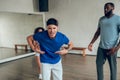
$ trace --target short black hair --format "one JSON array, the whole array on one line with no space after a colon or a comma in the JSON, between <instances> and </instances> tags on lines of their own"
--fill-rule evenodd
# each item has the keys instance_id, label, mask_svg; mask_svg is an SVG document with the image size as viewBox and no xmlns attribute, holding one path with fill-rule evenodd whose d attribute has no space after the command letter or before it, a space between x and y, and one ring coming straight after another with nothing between
<instances>
[{"instance_id":1,"label":"short black hair","mask_svg":"<svg viewBox=\"0 0 120 80\"><path fill-rule=\"evenodd\" d=\"M43 27L38 27L34 30L34 34L39 32L39 29L42 29L40 30L45 31Z\"/></svg>"},{"instance_id":2,"label":"short black hair","mask_svg":"<svg viewBox=\"0 0 120 80\"><path fill-rule=\"evenodd\" d=\"M105 4L104 7L104 9L107 5L111 5L114 9L115 6L114 3L110 2L109 2Z\"/></svg>"},{"instance_id":3,"label":"short black hair","mask_svg":"<svg viewBox=\"0 0 120 80\"><path fill-rule=\"evenodd\" d=\"M58 26L58 21L54 18L50 18L49 20L48 18L47 25L47 26L50 25L54 25Z\"/></svg>"}]
</instances>

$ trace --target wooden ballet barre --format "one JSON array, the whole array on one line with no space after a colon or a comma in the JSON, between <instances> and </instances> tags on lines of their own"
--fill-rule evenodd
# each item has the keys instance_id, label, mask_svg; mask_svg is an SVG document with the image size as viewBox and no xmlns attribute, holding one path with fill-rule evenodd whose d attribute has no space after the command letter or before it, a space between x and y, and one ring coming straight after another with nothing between
<instances>
[{"instance_id":1,"label":"wooden ballet barre","mask_svg":"<svg viewBox=\"0 0 120 80\"><path fill-rule=\"evenodd\" d=\"M86 50L85 52L86 48L84 47L73 47L72 50L78 50L82 51L82 56L86 56ZM65 48L67 48L66 46Z\"/></svg>"},{"instance_id":2,"label":"wooden ballet barre","mask_svg":"<svg viewBox=\"0 0 120 80\"><path fill-rule=\"evenodd\" d=\"M28 45L26 44L15 44L15 49L17 52L19 46L20 47L24 47L25 51L28 51L28 47L27 49Z\"/></svg>"}]
</instances>

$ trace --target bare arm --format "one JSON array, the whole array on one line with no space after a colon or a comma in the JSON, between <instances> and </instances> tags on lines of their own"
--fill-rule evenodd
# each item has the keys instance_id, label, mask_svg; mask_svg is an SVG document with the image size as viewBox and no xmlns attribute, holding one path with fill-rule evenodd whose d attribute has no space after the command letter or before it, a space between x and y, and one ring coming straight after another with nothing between
<instances>
[{"instance_id":1,"label":"bare arm","mask_svg":"<svg viewBox=\"0 0 120 80\"><path fill-rule=\"evenodd\" d=\"M45 52L40 50L40 47L38 43L33 39L33 35L31 35L27 37L27 41L30 46L32 49L34 51L41 54L44 54Z\"/></svg>"},{"instance_id":2,"label":"bare arm","mask_svg":"<svg viewBox=\"0 0 120 80\"><path fill-rule=\"evenodd\" d=\"M88 50L92 51L92 48L93 44L98 38L100 34L100 28L98 28L94 35L93 39L92 40L88 46Z\"/></svg>"},{"instance_id":3,"label":"bare arm","mask_svg":"<svg viewBox=\"0 0 120 80\"><path fill-rule=\"evenodd\" d=\"M33 35L31 35L27 37L27 41L30 46L34 52L35 48L33 41L34 43Z\"/></svg>"},{"instance_id":4,"label":"bare arm","mask_svg":"<svg viewBox=\"0 0 120 80\"><path fill-rule=\"evenodd\" d=\"M68 43L68 47L66 48L63 47L61 50L56 52L58 54L59 54L63 55L69 53L67 52L73 48L73 43L71 41Z\"/></svg>"},{"instance_id":5,"label":"bare arm","mask_svg":"<svg viewBox=\"0 0 120 80\"><path fill-rule=\"evenodd\" d=\"M39 49L40 48L37 42L33 39L33 35L31 35L27 37L27 41L30 46L31 47L34 52L36 48Z\"/></svg>"},{"instance_id":6,"label":"bare arm","mask_svg":"<svg viewBox=\"0 0 120 80\"><path fill-rule=\"evenodd\" d=\"M68 51L72 49L73 47L73 43L70 41L68 45L67 51L68 49Z\"/></svg>"}]
</instances>

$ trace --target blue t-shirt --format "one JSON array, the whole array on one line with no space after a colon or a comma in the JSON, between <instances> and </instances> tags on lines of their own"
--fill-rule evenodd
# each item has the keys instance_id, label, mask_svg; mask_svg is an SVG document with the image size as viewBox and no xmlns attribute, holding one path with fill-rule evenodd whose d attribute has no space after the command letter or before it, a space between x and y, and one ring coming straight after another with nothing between
<instances>
[{"instance_id":1,"label":"blue t-shirt","mask_svg":"<svg viewBox=\"0 0 120 80\"><path fill-rule=\"evenodd\" d=\"M61 46L64 44L68 44L69 43L69 39L63 34L59 32L57 32L55 38L51 39L48 35L48 32L47 31L43 31L45 32L37 33L34 35L33 36L34 40L35 40L39 43L40 47L41 50L46 52L44 53L46 54L41 54L40 57L41 62L43 63L47 63L54 64L58 62L60 62L58 61L62 58L61 57L60 55L55 53L55 52L60 50Z\"/></svg>"},{"instance_id":2,"label":"blue t-shirt","mask_svg":"<svg viewBox=\"0 0 120 80\"><path fill-rule=\"evenodd\" d=\"M101 34L100 38L100 42L99 47L100 47L104 49L108 49L112 48L116 46L118 42L120 29L120 16L118 16L114 14L112 17L108 18L104 16L100 18L99 22L98 27L100 27L100 36Z\"/></svg>"}]
</instances>

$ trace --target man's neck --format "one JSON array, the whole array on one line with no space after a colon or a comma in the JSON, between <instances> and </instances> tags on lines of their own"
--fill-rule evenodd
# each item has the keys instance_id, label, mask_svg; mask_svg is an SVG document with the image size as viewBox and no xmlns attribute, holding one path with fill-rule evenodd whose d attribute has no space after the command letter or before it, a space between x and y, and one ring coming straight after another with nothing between
<instances>
[{"instance_id":1,"label":"man's neck","mask_svg":"<svg viewBox=\"0 0 120 80\"><path fill-rule=\"evenodd\" d=\"M112 15L106 16L107 18L111 18L114 14L110 14Z\"/></svg>"}]
</instances>

